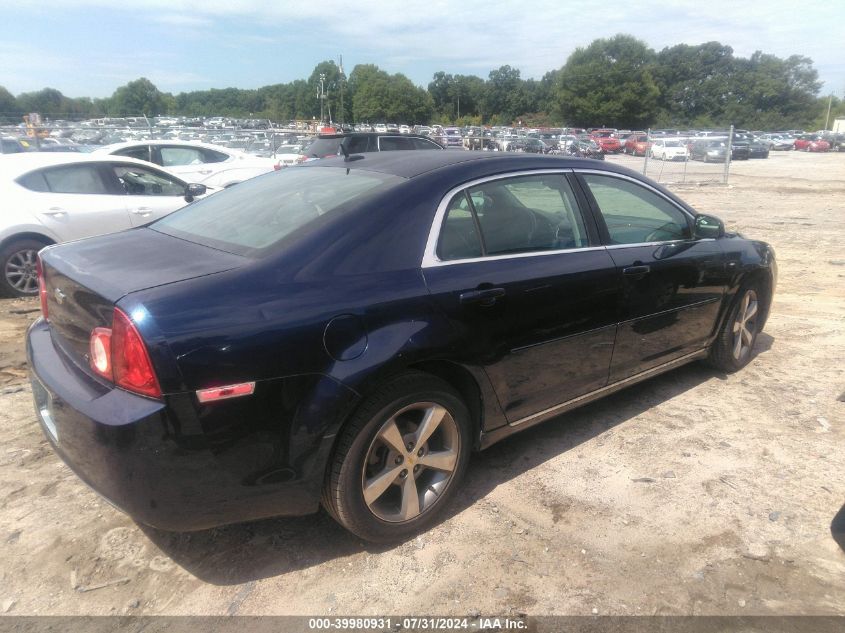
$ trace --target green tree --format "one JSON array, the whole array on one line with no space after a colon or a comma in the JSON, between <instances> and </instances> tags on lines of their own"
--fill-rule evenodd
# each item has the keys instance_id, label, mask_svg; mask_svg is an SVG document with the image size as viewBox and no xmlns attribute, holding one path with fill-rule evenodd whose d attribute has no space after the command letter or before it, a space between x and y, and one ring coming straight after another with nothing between
<instances>
[{"instance_id":1,"label":"green tree","mask_svg":"<svg viewBox=\"0 0 845 633\"><path fill-rule=\"evenodd\" d=\"M734 91L738 69L732 48L716 42L708 42L697 46L682 44L664 49L657 55L656 80L660 90L659 105L661 109L660 126L702 125L707 126L717 125L724 117L724 110Z\"/></svg>"},{"instance_id":2,"label":"green tree","mask_svg":"<svg viewBox=\"0 0 845 633\"><path fill-rule=\"evenodd\" d=\"M373 64L356 65L349 77L350 90L353 96L353 113L355 121L372 123L380 121L413 124L426 123L431 120L434 109L433 99L427 91L414 85L408 78L401 74L390 75Z\"/></svg>"},{"instance_id":3,"label":"green tree","mask_svg":"<svg viewBox=\"0 0 845 633\"><path fill-rule=\"evenodd\" d=\"M64 117L70 113L70 104L68 99L59 91L52 88L45 88L39 91L19 94L17 98L17 102L20 110L24 113L38 113L45 117Z\"/></svg>"},{"instance_id":4,"label":"green tree","mask_svg":"<svg viewBox=\"0 0 845 633\"><path fill-rule=\"evenodd\" d=\"M643 128L656 118L658 111L658 99L660 92L654 77L657 55L644 43L629 35L619 35L606 39L595 40L587 48L576 48L558 74L555 87L555 113L568 123L585 127L599 125L635 129Z\"/></svg>"},{"instance_id":5,"label":"green tree","mask_svg":"<svg viewBox=\"0 0 845 633\"><path fill-rule=\"evenodd\" d=\"M165 112L165 102L162 94L151 81L145 78L140 78L117 89L110 99L109 108L109 114L115 116L125 116L140 115L155 116Z\"/></svg>"},{"instance_id":6,"label":"green tree","mask_svg":"<svg viewBox=\"0 0 845 633\"><path fill-rule=\"evenodd\" d=\"M0 85L0 121L13 121L18 122L21 114L15 97L4 87Z\"/></svg>"}]
</instances>

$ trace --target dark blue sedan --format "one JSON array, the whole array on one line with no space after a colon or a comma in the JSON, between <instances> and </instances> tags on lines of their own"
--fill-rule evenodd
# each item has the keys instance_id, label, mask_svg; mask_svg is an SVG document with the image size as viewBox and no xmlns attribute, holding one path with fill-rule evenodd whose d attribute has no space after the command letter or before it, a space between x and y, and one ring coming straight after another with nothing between
<instances>
[{"instance_id":1,"label":"dark blue sedan","mask_svg":"<svg viewBox=\"0 0 845 633\"><path fill-rule=\"evenodd\" d=\"M719 219L699 214L664 188L625 168L581 159L488 153L393 152L324 160L252 179L138 229L46 248L39 259L43 317L30 328L27 343L38 419L56 452L85 482L140 522L171 530L192 530L264 517L313 513L321 505L351 532L373 541L401 539L432 524L457 490L470 455L518 431L684 363L706 358L722 371L735 371L749 362L756 338L766 321L776 281L775 257L769 245L727 233Z\"/></svg>"}]
</instances>

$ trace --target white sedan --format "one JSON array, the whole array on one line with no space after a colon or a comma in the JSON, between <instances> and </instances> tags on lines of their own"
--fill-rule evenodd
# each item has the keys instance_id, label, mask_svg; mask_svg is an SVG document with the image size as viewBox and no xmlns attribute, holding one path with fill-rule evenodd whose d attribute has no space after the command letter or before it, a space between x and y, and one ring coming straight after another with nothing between
<instances>
[{"instance_id":1,"label":"white sedan","mask_svg":"<svg viewBox=\"0 0 845 633\"><path fill-rule=\"evenodd\" d=\"M116 143L96 150L91 154L98 155L103 154L128 157L153 163L162 167L186 180L220 188L228 187L253 177L305 161L305 157L297 154L279 154L275 158L251 156L239 150L205 143L159 140Z\"/></svg>"},{"instance_id":2,"label":"white sedan","mask_svg":"<svg viewBox=\"0 0 845 633\"><path fill-rule=\"evenodd\" d=\"M658 139L653 141L651 148L651 156L656 159L675 161L676 160L685 161L688 159L688 152L687 148L683 142L677 139Z\"/></svg>"},{"instance_id":3,"label":"white sedan","mask_svg":"<svg viewBox=\"0 0 845 633\"><path fill-rule=\"evenodd\" d=\"M148 163L125 157L68 153L27 153L0 156L0 198L3 202L3 213L0 217L0 296L29 296L37 293L36 254L44 246L144 225L217 190L202 184L190 184L175 175Z\"/></svg>"}]
</instances>

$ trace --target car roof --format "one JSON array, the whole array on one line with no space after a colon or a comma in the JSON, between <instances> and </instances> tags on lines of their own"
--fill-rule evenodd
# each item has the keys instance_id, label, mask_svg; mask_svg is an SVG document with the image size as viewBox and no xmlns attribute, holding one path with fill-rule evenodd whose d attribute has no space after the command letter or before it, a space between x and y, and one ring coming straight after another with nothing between
<instances>
[{"instance_id":1,"label":"car roof","mask_svg":"<svg viewBox=\"0 0 845 633\"><path fill-rule=\"evenodd\" d=\"M16 178L21 175L43 167L93 162L116 161L131 163L149 168L151 163L126 157L105 157L100 154L83 154L67 152L29 152L25 153L0 155L0 180L7 180Z\"/></svg>"},{"instance_id":2,"label":"car roof","mask_svg":"<svg viewBox=\"0 0 845 633\"><path fill-rule=\"evenodd\" d=\"M193 148L200 147L230 154L237 151L232 148L206 143L190 141L159 139L149 140L126 141L107 145L96 149L93 153L112 153L113 151L128 147L148 145L161 145L180 146L188 148Z\"/></svg>"},{"instance_id":3,"label":"car roof","mask_svg":"<svg viewBox=\"0 0 845 633\"><path fill-rule=\"evenodd\" d=\"M350 137L354 137L358 138L365 137L390 137L413 138L421 138L429 140L429 137L415 134L382 133L376 132L347 132L345 133L321 134L317 135L316 139L340 139Z\"/></svg>"},{"instance_id":4,"label":"car roof","mask_svg":"<svg viewBox=\"0 0 845 633\"><path fill-rule=\"evenodd\" d=\"M407 150L378 152L355 155L353 160L346 161L343 157L334 157L308 163L303 167L344 167L394 175L410 179L437 170L456 165L462 165L474 171L487 172L491 174L522 169L562 169L587 167L604 171L626 174L635 173L630 170L614 164L599 163L590 159L557 156L513 154L494 152L469 152L461 150L429 151Z\"/></svg>"}]
</instances>

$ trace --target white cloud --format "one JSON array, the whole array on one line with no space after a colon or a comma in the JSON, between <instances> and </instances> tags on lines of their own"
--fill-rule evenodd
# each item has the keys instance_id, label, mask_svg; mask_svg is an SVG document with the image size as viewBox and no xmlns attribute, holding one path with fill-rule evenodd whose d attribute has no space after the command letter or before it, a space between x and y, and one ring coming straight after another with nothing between
<instances>
[{"instance_id":1,"label":"white cloud","mask_svg":"<svg viewBox=\"0 0 845 633\"><path fill-rule=\"evenodd\" d=\"M322 0L318 2L282 2L271 0L144 0L124 9L110 0L18 0L17 5L41 12L90 9L131 14L134 19L178 28L185 36L210 37L215 25L223 47L239 42L261 46L280 41L291 33L313 34L315 63L324 57L327 47L335 54L346 52L350 67L359 61L376 63L391 72L403 71L421 84L429 80L414 69L438 64L448 72L475 72L485 77L488 71L506 63L521 69L523 77L536 77L561 66L576 47L589 44L595 38L622 32L632 34L658 49L679 43L695 44L715 40L732 46L738 55L747 56L759 49L781 56L800 54L812 57L823 78L838 84L825 87L840 92L845 83L845 65L841 60L841 30L828 26L845 23L845 2L804 3L797 8L794 0L721 0L650 3L634 0L610 0L577 4L550 0L495 3L488 0L407 0L401 3L376 0ZM229 24L255 31L239 39L235 32L225 40ZM350 59L351 52L367 59Z\"/></svg>"}]
</instances>

